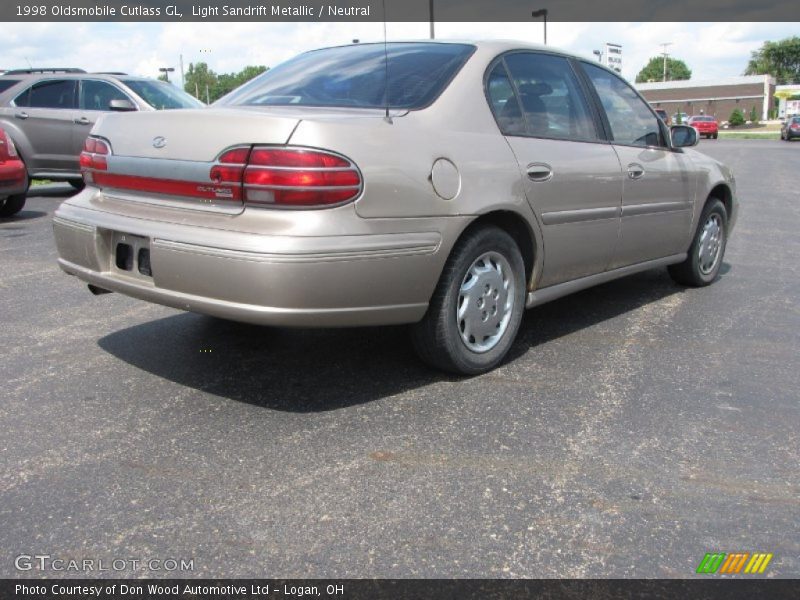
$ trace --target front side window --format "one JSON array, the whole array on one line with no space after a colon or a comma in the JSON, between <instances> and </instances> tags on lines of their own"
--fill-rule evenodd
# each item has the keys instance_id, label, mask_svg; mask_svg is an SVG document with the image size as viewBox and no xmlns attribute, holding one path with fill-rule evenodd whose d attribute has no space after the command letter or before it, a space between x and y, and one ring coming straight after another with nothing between
<instances>
[{"instance_id":1,"label":"front side window","mask_svg":"<svg viewBox=\"0 0 800 600\"><path fill-rule=\"evenodd\" d=\"M567 59L563 57L546 54L520 52L506 55L504 59L518 95L528 134L537 137L591 141L598 139L597 131L578 81Z\"/></svg>"},{"instance_id":2,"label":"front side window","mask_svg":"<svg viewBox=\"0 0 800 600\"><path fill-rule=\"evenodd\" d=\"M20 94L14 101L15 105L19 107L65 109L71 109L75 108L75 96L76 80L48 80L38 82Z\"/></svg>"},{"instance_id":3,"label":"front side window","mask_svg":"<svg viewBox=\"0 0 800 600\"><path fill-rule=\"evenodd\" d=\"M81 82L80 95L80 101L79 105L81 109L88 110L107 111L112 100L130 100L123 92L113 85L104 81L96 80L85 80Z\"/></svg>"},{"instance_id":4,"label":"front side window","mask_svg":"<svg viewBox=\"0 0 800 600\"><path fill-rule=\"evenodd\" d=\"M604 69L589 63L582 63L584 69L591 81L600 99L610 125L613 141L620 144L638 146L665 146L657 117L653 114L648 106L635 92L630 86L619 77Z\"/></svg>"},{"instance_id":5,"label":"front side window","mask_svg":"<svg viewBox=\"0 0 800 600\"><path fill-rule=\"evenodd\" d=\"M374 108L416 109L424 107L433 102L445 88L474 50L474 46L463 44L420 43L361 44L324 49L305 53L269 70L221 99L217 104L239 106L304 106Z\"/></svg>"},{"instance_id":6,"label":"front side window","mask_svg":"<svg viewBox=\"0 0 800 600\"><path fill-rule=\"evenodd\" d=\"M155 80L135 79L120 80L137 95L144 100L152 107L158 110L199 108L205 104L169 83Z\"/></svg>"}]
</instances>

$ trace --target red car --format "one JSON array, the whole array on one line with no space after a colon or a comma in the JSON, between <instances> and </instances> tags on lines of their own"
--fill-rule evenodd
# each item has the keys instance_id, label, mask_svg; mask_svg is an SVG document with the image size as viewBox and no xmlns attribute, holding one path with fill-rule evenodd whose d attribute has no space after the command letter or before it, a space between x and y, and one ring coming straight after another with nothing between
<instances>
[{"instance_id":1,"label":"red car","mask_svg":"<svg viewBox=\"0 0 800 600\"><path fill-rule=\"evenodd\" d=\"M717 120L711 116L691 116L689 119L687 124L695 128L698 132L700 136L717 139L719 129Z\"/></svg>"},{"instance_id":2,"label":"red car","mask_svg":"<svg viewBox=\"0 0 800 600\"><path fill-rule=\"evenodd\" d=\"M0 127L0 217L8 217L20 211L25 203L25 196L27 189L27 172L24 164L20 158L10 136Z\"/></svg>"}]
</instances>

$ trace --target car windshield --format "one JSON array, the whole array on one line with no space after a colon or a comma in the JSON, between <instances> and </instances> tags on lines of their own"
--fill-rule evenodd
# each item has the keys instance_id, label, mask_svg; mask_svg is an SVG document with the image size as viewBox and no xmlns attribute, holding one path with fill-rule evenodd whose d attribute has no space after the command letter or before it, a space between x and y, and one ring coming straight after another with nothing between
<instances>
[{"instance_id":1,"label":"car windshield","mask_svg":"<svg viewBox=\"0 0 800 600\"><path fill-rule=\"evenodd\" d=\"M692 117L691 120L697 122L697 121L708 122L713 122L715 119L713 117L705 116L700 116L696 117Z\"/></svg>"},{"instance_id":2,"label":"car windshield","mask_svg":"<svg viewBox=\"0 0 800 600\"><path fill-rule=\"evenodd\" d=\"M308 52L291 59L242 86L217 102L221 105L270 106L276 105L334 107L383 108L417 109L426 106L435 100L473 52L474 46L461 44L415 43L388 43L384 49L384 44L357 44Z\"/></svg>"},{"instance_id":3,"label":"car windshield","mask_svg":"<svg viewBox=\"0 0 800 600\"><path fill-rule=\"evenodd\" d=\"M156 110L171 109L198 108L204 106L203 103L181 90L170 84L165 82L149 80L130 79L121 81Z\"/></svg>"}]
</instances>

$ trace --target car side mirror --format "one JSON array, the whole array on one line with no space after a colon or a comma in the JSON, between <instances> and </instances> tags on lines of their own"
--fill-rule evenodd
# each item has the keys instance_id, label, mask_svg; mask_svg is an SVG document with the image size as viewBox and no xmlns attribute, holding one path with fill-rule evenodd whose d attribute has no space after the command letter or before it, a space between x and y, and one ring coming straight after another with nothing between
<instances>
[{"instance_id":1,"label":"car side mirror","mask_svg":"<svg viewBox=\"0 0 800 600\"><path fill-rule=\"evenodd\" d=\"M128 111L136 111L137 109L135 105L131 101L127 99L114 99L109 102L108 109L111 111L125 112Z\"/></svg>"},{"instance_id":2,"label":"car side mirror","mask_svg":"<svg viewBox=\"0 0 800 600\"><path fill-rule=\"evenodd\" d=\"M674 125L670 128L673 147L692 147L697 145L699 141L697 130L690 126L686 125Z\"/></svg>"}]
</instances>

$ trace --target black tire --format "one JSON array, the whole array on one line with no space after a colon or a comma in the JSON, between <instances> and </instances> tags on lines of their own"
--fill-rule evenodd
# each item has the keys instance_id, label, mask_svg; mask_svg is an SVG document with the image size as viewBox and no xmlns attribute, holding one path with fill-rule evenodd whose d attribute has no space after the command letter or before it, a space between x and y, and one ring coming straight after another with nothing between
<instances>
[{"instance_id":1,"label":"black tire","mask_svg":"<svg viewBox=\"0 0 800 600\"><path fill-rule=\"evenodd\" d=\"M82 179L80 180L68 180L68 182L76 191L80 191L84 189L85 185L85 183Z\"/></svg>"},{"instance_id":2,"label":"black tire","mask_svg":"<svg viewBox=\"0 0 800 600\"><path fill-rule=\"evenodd\" d=\"M718 139L718 133L714 133L716 134L713 134L713 139L716 139L714 140Z\"/></svg>"},{"instance_id":3,"label":"black tire","mask_svg":"<svg viewBox=\"0 0 800 600\"><path fill-rule=\"evenodd\" d=\"M445 266L424 318L412 327L412 338L416 351L422 360L433 367L463 375L477 375L491 370L501 362L511 347L517 334L524 310L526 284L524 263L519 247L510 235L497 226L483 226L468 232L456 243ZM513 291L506 296L507 318L502 310L496 310L503 300L498 288L487 289L480 295L477 290L484 290L484 282L480 287L473 285L476 298L472 324L483 328L479 312L484 306L482 321L489 327L495 326L501 331L496 337L479 334L480 340L475 340L464 327L469 315L461 322L457 317L458 308L468 301L461 298L462 286L472 278L473 268L480 263L486 267L485 282L498 279L503 260L510 269L506 283L497 283L510 288L513 283ZM478 351L468 346L468 341L475 345L483 343L488 347Z\"/></svg>"},{"instance_id":4,"label":"black tire","mask_svg":"<svg viewBox=\"0 0 800 600\"><path fill-rule=\"evenodd\" d=\"M697 228L685 261L668 267L669 275L679 284L695 287L701 287L706 286L714 282L718 276L722 265L727 242L728 220L727 212L722 202L715 198L710 198L703 210L700 217ZM721 232L721 238L718 244L718 252L711 268L704 268L700 256L701 247L704 242L704 231L711 219L716 219Z\"/></svg>"},{"instance_id":5,"label":"black tire","mask_svg":"<svg viewBox=\"0 0 800 600\"><path fill-rule=\"evenodd\" d=\"M24 207L26 200L26 194L18 194L16 195L9 196L4 199L0 199L0 217L9 217L14 215L20 211Z\"/></svg>"}]
</instances>

